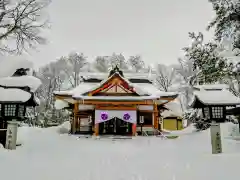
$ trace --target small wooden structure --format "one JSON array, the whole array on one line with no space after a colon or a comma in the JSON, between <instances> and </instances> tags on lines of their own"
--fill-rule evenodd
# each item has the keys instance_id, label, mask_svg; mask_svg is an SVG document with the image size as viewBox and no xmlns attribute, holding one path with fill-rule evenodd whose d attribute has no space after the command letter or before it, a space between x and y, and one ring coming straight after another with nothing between
<instances>
[{"instance_id":1,"label":"small wooden structure","mask_svg":"<svg viewBox=\"0 0 240 180\"><path fill-rule=\"evenodd\" d=\"M183 117L182 119L183 112L182 107L180 101L177 97L176 99L164 105L164 106L166 109L161 114L163 118L163 129L168 130L182 130L184 128L183 124Z\"/></svg>"},{"instance_id":2,"label":"small wooden structure","mask_svg":"<svg viewBox=\"0 0 240 180\"><path fill-rule=\"evenodd\" d=\"M167 116L169 117L165 117L163 120L163 129L168 130L182 130L184 128L183 125L183 121L181 117L175 116Z\"/></svg>"},{"instance_id":3,"label":"small wooden structure","mask_svg":"<svg viewBox=\"0 0 240 180\"><path fill-rule=\"evenodd\" d=\"M108 73L103 76L103 79L98 73L95 78L90 74L86 74L82 76L84 82L74 89L69 91L62 91L54 92L54 96L58 100L64 101L72 107L73 115L71 122L71 133L84 133L98 135L109 134L130 135L134 135L143 128L144 131L148 131L149 129L157 131L160 129L159 122L161 109L162 105L175 99L178 95L177 93L166 92L162 92L157 89L149 79L141 77L130 77L125 74L116 67Z\"/></svg>"},{"instance_id":4,"label":"small wooden structure","mask_svg":"<svg viewBox=\"0 0 240 180\"><path fill-rule=\"evenodd\" d=\"M202 112L205 119L208 119L212 121L219 122L225 122L226 120L226 107L239 105L240 103L240 98L239 98L235 96L230 92L226 89L208 89L210 90L205 90L195 91L193 101L190 103L190 107L202 109Z\"/></svg>"},{"instance_id":5,"label":"small wooden structure","mask_svg":"<svg viewBox=\"0 0 240 180\"><path fill-rule=\"evenodd\" d=\"M34 107L38 105L38 102L34 95L34 93L32 87L26 85L28 80L36 80L37 79L37 83L35 83L40 85L37 78L35 79L35 77L26 76L26 71L29 69L25 69L21 68L17 69L15 73L10 77L6 77L0 78L0 143L4 145L5 145L7 128L8 126L8 122L13 120L17 121L21 121L24 120L26 112L26 108L29 107ZM22 77L25 76L26 78Z\"/></svg>"}]
</instances>

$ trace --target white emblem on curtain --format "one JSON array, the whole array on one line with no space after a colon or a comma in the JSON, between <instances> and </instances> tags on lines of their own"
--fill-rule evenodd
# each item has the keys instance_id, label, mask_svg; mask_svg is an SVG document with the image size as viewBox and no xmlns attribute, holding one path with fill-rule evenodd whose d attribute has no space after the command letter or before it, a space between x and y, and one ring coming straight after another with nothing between
<instances>
[{"instance_id":1,"label":"white emblem on curtain","mask_svg":"<svg viewBox=\"0 0 240 180\"><path fill-rule=\"evenodd\" d=\"M132 123L136 123L137 115L136 111L132 110L129 111L125 110L127 111L119 110L95 110L95 124L103 122L108 121L116 117L124 121Z\"/></svg>"}]
</instances>

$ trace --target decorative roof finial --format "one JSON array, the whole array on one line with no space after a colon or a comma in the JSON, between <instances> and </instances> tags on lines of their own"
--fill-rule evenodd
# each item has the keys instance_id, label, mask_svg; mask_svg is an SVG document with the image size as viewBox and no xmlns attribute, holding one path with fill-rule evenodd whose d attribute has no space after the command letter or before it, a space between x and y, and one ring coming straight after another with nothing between
<instances>
[{"instance_id":1,"label":"decorative roof finial","mask_svg":"<svg viewBox=\"0 0 240 180\"><path fill-rule=\"evenodd\" d=\"M120 70L117 64L110 72L109 75L109 77L116 73L120 74L123 78L124 76L123 75L123 71Z\"/></svg>"}]
</instances>

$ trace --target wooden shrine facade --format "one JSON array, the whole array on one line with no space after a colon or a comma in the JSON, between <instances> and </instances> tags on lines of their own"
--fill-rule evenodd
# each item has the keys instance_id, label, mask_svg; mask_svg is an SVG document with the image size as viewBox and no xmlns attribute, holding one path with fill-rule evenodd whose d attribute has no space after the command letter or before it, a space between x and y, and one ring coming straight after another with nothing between
<instances>
[{"instance_id":1,"label":"wooden shrine facade","mask_svg":"<svg viewBox=\"0 0 240 180\"><path fill-rule=\"evenodd\" d=\"M161 130L161 124L159 124L161 119L160 114L162 105L176 98L178 94L172 93L163 93L161 96L161 91L157 90L151 82L146 80L137 79L133 80L138 83L133 83L123 76L123 73L116 68L111 71L108 78L99 80L97 79L88 79L78 87L71 91L62 91L54 93L56 99L67 102L70 106L73 113L71 120L71 133L75 134L78 133L84 133L98 135L108 134L125 135L135 135L140 129L145 128Z\"/></svg>"}]
</instances>

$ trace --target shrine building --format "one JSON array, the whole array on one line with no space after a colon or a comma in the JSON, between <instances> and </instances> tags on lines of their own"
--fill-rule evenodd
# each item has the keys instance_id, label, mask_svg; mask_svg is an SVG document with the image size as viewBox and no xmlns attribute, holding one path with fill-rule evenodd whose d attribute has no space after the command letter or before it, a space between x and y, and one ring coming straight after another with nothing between
<instances>
[{"instance_id":1,"label":"shrine building","mask_svg":"<svg viewBox=\"0 0 240 180\"><path fill-rule=\"evenodd\" d=\"M117 135L134 135L139 134L143 131L159 132L162 129L161 112L165 109L163 105L175 99L179 94L172 92L163 92L157 89L149 78L148 74L135 76L134 77L128 74L124 74L118 67L116 67L108 73L102 75L98 74L92 75L87 73L81 77L84 81L78 86L72 90L64 91L56 91L54 94L56 101L64 102L68 106L67 108L72 112L71 127L71 133L76 134L92 134L97 136L106 134Z\"/></svg>"}]
</instances>

